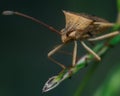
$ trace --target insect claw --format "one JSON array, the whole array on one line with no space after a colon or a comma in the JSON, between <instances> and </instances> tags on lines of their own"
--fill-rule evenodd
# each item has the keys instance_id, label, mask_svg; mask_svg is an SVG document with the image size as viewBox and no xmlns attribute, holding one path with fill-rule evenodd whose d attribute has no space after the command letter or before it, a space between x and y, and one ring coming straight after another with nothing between
<instances>
[{"instance_id":1,"label":"insect claw","mask_svg":"<svg viewBox=\"0 0 120 96\"><path fill-rule=\"evenodd\" d=\"M68 72L68 78L71 79L74 72L73 71L74 66L73 68L73 66L69 66L68 69L67 74Z\"/></svg>"}]
</instances>

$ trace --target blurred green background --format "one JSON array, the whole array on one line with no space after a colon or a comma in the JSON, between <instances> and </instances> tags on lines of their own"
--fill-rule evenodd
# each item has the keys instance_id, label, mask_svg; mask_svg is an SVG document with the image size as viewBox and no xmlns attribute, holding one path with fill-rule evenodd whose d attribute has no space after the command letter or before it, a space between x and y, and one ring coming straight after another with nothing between
<instances>
[{"instance_id":1,"label":"blurred green background","mask_svg":"<svg viewBox=\"0 0 120 96\"><path fill-rule=\"evenodd\" d=\"M56 34L36 23L30 20L21 17L15 16L6 16L0 15L0 43L1 47L0 64L0 96L73 96L73 95L85 74L91 67L91 65L75 74L72 78L64 81L58 87L54 89L49 92L42 94L42 88L47 80L52 76L56 75L60 72L61 68L49 60L48 61L47 54L48 52L57 45L61 43L61 38ZM116 0L2 0L0 3L0 13L5 10L13 10L22 12L34 17L38 19L43 21L59 30L61 30L65 25L65 20L63 15L62 10L67 10L80 13L86 13L95 15L106 19L111 22L115 22L117 14ZM87 86L84 91L82 96L93 96L93 95L97 89L102 83L111 70L120 67L118 62L120 61L120 55L119 57L120 49L120 45L116 45L113 49L109 51L100 64L94 74L90 79ZM56 55L56 58L60 60L63 64L70 65L71 63L71 57L64 55ZM83 47L82 48L80 44L79 51L79 57L86 53ZM71 45L66 48L71 51ZM120 96L120 95L113 95L116 96Z\"/></svg>"}]
</instances>

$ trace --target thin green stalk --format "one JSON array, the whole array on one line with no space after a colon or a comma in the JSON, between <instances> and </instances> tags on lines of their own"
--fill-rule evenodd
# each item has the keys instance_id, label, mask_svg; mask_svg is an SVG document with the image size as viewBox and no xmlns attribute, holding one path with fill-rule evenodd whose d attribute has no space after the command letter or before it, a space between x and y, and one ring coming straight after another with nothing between
<instances>
[{"instance_id":1,"label":"thin green stalk","mask_svg":"<svg viewBox=\"0 0 120 96\"><path fill-rule=\"evenodd\" d=\"M117 0L117 9L118 11L117 18L116 21L117 19L116 23L119 24L120 24L120 0Z\"/></svg>"}]
</instances>

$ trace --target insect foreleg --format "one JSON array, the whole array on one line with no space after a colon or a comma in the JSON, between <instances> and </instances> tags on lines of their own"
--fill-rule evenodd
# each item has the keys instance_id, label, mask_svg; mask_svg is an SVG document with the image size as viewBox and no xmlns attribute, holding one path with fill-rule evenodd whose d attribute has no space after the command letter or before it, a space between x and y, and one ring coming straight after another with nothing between
<instances>
[{"instance_id":1,"label":"insect foreleg","mask_svg":"<svg viewBox=\"0 0 120 96\"><path fill-rule=\"evenodd\" d=\"M88 41L95 41L104 39L116 36L116 35L120 34L120 32L118 31L114 31L116 32L112 32L98 37L88 39Z\"/></svg>"},{"instance_id":2,"label":"insect foreleg","mask_svg":"<svg viewBox=\"0 0 120 96\"><path fill-rule=\"evenodd\" d=\"M48 53L48 58L52 61L60 66L64 69L67 68L62 64L60 63L56 60L51 57L53 54L54 54L64 46L66 44L61 44L59 45Z\"/></svg>"}]
</instances>

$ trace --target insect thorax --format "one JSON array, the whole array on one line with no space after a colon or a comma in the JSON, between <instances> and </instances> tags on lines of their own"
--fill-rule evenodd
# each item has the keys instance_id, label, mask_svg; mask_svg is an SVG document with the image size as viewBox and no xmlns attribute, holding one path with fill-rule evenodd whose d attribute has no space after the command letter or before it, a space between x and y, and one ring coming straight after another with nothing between
<instances>
[{"instance_id":1,"label":"insect thorax","mask_svg":"<svg viewBox=\"0 0 120 96\"><path fill-rule=\"evenodd\" d=\"M108 29L110 26L104 26L100 24L93 24L95 23L91 24L83 30L77 29L72 29L68 31L67 30L66 28L62 29L61 32L62 33L61 38L63 43L66 43L73 40L85 40L86 39L95 37L96 35Z\"/></svg>"},{"instance_id":2,"label":"insect thorax","mask_svg":"<svg viewBox=\"0 0 120 96\"><path fill-rule=\"evenodd\" d=\"M61 38L63 43L70 42L68 41L75 40L84 40L88 38L91 38L96 36L96 34L98 34L104 31L112 26L113 26L113 24L108 22L108 21L105 20L97 17L96 16L92 16L80 14L75 13L66 11L63 11L65 16L66 23L65 28L61 30Z\"/></svg>"}]
</instances>

